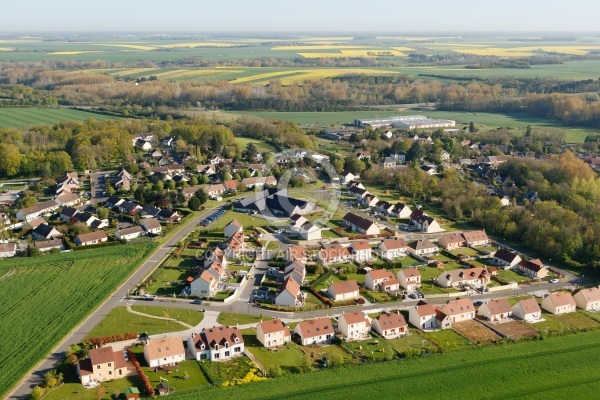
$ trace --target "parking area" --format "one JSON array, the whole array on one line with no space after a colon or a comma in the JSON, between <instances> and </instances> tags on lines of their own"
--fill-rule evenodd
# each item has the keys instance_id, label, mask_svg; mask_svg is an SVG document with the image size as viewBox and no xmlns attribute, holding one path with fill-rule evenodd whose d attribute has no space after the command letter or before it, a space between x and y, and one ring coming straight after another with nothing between
<instances>
[{"instance_id":1,"label":"parking area","mask_svg":"<svg viewBox=\"0 0 600 400\"><path fill-rule=\"evenodd\" d=\"M199 222L199 226L207 227L211 225L211 224L219 219L225 214L226 210L222 208L217 209L214 213L207 217L203 220Z\"/></svg>"},{"instance_id":2,"label":"parking area","mask_svg":"<svg viewBox=\"0 0 600 400\"><path fill-rule=\"evenodd\" d=\"M540 333L535 329L520 322L516 320L509 320L501 323L493 323L486 321L482 321L489 326L493 326L493 328L509 338L517 340L523 337L532 337Z\"/></svg>"}]
</instances>

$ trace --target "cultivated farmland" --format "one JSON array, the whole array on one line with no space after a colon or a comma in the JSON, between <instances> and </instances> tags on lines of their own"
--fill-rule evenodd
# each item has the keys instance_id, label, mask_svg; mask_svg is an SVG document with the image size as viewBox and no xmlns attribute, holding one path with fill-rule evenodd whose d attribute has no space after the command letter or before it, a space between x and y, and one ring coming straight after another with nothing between
<instances>
[{"instance_id":1,"label":"cultivated farmland","mask_svg":"<svg viewBox=\"0 0 600 400\"><path fill-rule=\"evenodd\" d=\"M68 121L82 122L88 119L92 118L98 121L104 121L117 119L119 118L71 109L59 108L0 108L0 128L23 128L34 125L39 125L48 124L53 125L59 122Z\"/></svg>"},{"instance_id":2,"label":"cultivated farmland","mask_svg":"<svg viewBox=\"0 0 600 400\"><path fill-rule=\"evenodd\" d=\"M600 387L600 344L597 331L570 336L563 336L505 346L496 346L464 352L455 352L408 360L364 365L347 369L332 369L313 374L291 375L257 384L211 390L210 398L214 400L229 399L296 399L329 400L333 398L422 399L465 399L469 398L486 399L594 398ZM199 393L179 395L173 398L184 400L197 398ZM481 376L485 370L485 385L473 377Z\"/></svg>"},{"instance_id":3,"label":"cultivated farmland","mask_svg":"<svg viewBox=\"0 0 600 400\"><path fill-rule=\"evenodd\" d=\"M90 312L94 309L131 274L144 258L154 250L156 244L149 242L65 253L34 258L18 258L0 262L0 277L11 271L15 272L0 281L0 291L3 303L0 309L0 347L2 351L0 358L0 396L12 386Z\"/></svg>"}]
</instances>

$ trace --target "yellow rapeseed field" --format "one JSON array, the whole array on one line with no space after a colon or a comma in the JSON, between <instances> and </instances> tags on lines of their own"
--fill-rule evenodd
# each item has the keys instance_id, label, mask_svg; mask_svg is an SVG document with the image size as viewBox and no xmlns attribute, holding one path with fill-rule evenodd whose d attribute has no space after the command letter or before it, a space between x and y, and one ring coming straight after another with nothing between
<instances>
[{"instance_id":1,"label":"yellow rapeseed field","mask_svg":"<svg viewBox=\"0 0 600 400\"><path fill-rule=\"evenodd\" d=\"M13 51L16 49L12 48L4 47L0 47L0 51Z\"/></svg>"},{"instance_id":2,"label":"yellow rapeseed field","mask_svg":"<svg viewBox=\"0 0 600 400\"><path fill-rule=\"evenodd\" d=\"M273 50L283 50L288 51L292 50L292 51L296 50L300 51L305 50L322 50L345 49L364 49L366 46L350 45L338 45L340 46L326 44L320 45L322 44L314 44L316 45L287 46L277 46L270 49Z\"/></svg>"},{"instance_id":3,"label":"yellow rapeseed field","mask_svg":"<svg viewBox=\"0 0 600 400\"><path fill-rule=\"evenodd\" d=\"M86 53L91 53L100 52L98 51L93 51L89 50L91 51L66 51L52 52L47 54L58 55L74 55Z\"/></svg>"},{"instance_id":4,"label":"yellow rapeseed field","mask_svg":"<svg viewBox=\"0 0 600 400\"><path fill-rule=\"evenodd\" d=\"M137 50L150 51L158 49L156 48L158 47L142 45L134 44L125 44L107 43L99 44L95 43L91 43L94 45L99 46L104 46L115 47L131 49Z\"/></svg>"}]
</instances>

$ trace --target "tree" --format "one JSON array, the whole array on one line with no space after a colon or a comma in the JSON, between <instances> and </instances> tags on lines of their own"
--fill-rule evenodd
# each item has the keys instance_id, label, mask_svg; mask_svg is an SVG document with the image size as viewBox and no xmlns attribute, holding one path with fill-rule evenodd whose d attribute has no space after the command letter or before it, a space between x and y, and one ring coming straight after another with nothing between
<instances>
[{"instance_id":1,"label":"tree","mask_svg":"<svg viewBox=\"0 0 600 400\"><path fill-rule=\"evenodd\" d=\"M198 185L198 178L197 180L196 176L192 176L189 181L189 183L191 186L195 186Z\"/></svg>"},{"instance_id":2,"label":"tree","mask_svg":"<svg viewBox=\"0 0 600 400\"><path fill-rule=\"evenodd\" d=\"M22 157L16 145L10 144L6 144L2 143L4 144L0 144L0 160L2 160L0 163L0 170L5 176L10 177L16 175L19 171L21 165Z\"/></svg>"},{"instance_id":3,"label":"tree","mask_svg":"<svg viewBox=\"0 0 600 400\"><path fill-rule=\"evenodd\" d=\"M108 218L109 212L109 211L107 208L98 206L96 209L96 212L97 214L100 219L104 219Z\"/></svg>"},{"instance_id":4,"label":"tree","mask_svg":"<svg viewBox=\"0 0 600 400\"><path fill-rule=\"evenodd\" d=\"M31 400L40 400L44 394L44 390L43 388L39 386L35 386L30 396L31 398Z\"/></svg>"},{"instance_id":5,"label":"tree","mask_svg":"<svg viewBox=\"0 0 600 400\"><path fill-rule=\"evenodd\" d=\"M170 191L175 190L176 186L175 181L173 180L169 180L167 184L167 187Z\"/></svg>"},{"instance_id":6,"label":"tree","mask_svg":"<svg viewBox=\"0 0 600 400\"><path fill-rule=\"evenodd\" d=\"M224 172L223 175L223 179L224 181L228 181L233 179L232 175L228 172Z\"/></svg>"},{"instance_id":7,"label":"tree","mask_svg":"<svg viewBox=\"0 0 600 400\"><path fill-rule=\"evenodd\" d=\"M204 190L200 190L196 192L194 196L195 197L199 200L200 204L201 205L205 204L208 199L208 195Z\"/></svg>"},{"instance_id":8,"label":"tree","mask_svg":"<svg viewBox=\"0 0 600 400\"><path fill-rule=\"evenodd\" d=\"M106 188L106 192L108 196L112 196L116 193L115 189L111 186L107 186Z\"/></svg>"},{"instance_id":9,"label":"tree","mask_svg":"<svg viewBox=\"0 0 600 400\"><path fill-rule=\"evenodd\" d=\"M471 133L475 133L476 131L475 125L473 121L471 121L469 125L469 132Z\"/></svg>"},{"instance_id":10,"label":"tree","mask_svg":"<svg viewBox=\"0 0 600 400\"><path fill-rule=\"evenodd\" d=\"M242 158L248 162L253 164L256 160L256 156L258 152L256 145L251 142L247 144L246 148L242 153Z\"/></svg>"},{"instance_id":11,"label":"tree","mask_svg":"<svg viewBox=\"0 0 600 400\"><path fill-rule=\"evenodd\" d=\"M201 205L200 201L196 195L192 196L188 202L188 206L190 210L195 211L201 210L200 209Z\"/></svg>"}]
</instances>

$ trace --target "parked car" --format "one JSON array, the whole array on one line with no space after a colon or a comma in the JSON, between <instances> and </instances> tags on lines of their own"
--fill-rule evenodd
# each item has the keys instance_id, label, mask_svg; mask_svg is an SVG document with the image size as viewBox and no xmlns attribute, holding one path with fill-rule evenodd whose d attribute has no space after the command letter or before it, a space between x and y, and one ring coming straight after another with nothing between
<instances>
[{"instance_id":1,"label":"parked car","mask_svg":"<svg viewBox=\"0 0 600 400\"><path fill-rule=\"evenodd\" d=\"M194 300L190 303L193 304L202 304L202 300L201 299L197 299L195 300Z\"/></svg>"},{"instance_id":2,"label":"parked car","mask_svg":"<svg viewBox=\"0 0 600 400\"><path fill-rule=\"evenodd\" d=\"M557 283L560 281L558 279L554 278L555 279L551 279L550 282L551 283Z\"/></svg>"}]
</instances>

